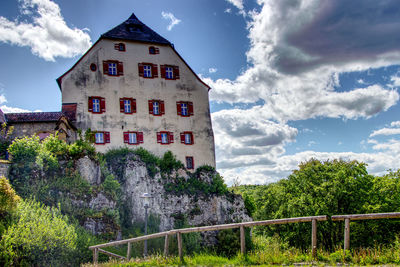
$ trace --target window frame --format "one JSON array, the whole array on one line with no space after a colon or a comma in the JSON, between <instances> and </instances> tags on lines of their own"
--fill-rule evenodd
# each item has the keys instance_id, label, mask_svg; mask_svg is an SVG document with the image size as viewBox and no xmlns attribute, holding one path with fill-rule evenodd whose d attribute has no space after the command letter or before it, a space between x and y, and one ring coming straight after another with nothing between
<instances>
[{"instance_id":1,"label":"window frame","mask_svg":"<svg viewBox=\"0 0 400 267\"><path fill-rule=\"evenodd\" d=\"M138 71L139 77L145 78L146 79L151 79L158 78L158 65L156 64L144 62L140 63L138 63ZM147 74L146 75L144 74L149 72L149 70L151 75L149 76ZM147 70L145 71L145 66ZM147 69L148 68L150 69Z\"/></svg>"},{"instance_id":2,"label":"window frame","mask_svg":"<svg viewBox=\"0 0 400 267\"><path fill-rule=\"evenodd\" d=\"M104 131L95 131L94 134L94 144L97 145L104 145L108 143L110 143L110 132ZM102 138L102 142L98 142L97 135L100 135L101 133Z\"/></svg>"},{"instance_id":3,"label":"window frame","mask_svg":"<svg viewBox=\"0 0 400 267\"><path fill-rule=\"evenodd\" d=\"M114 44L114 49L121 52L125 52L126 50L126 45L123 43L118 43Z\"/></svg>"},{"instance_id":4,"label":"window frame","mask_svg":"<svg viewBox=\"0 0 400 267\"><path fill-rule=\"evenodd\" d=\"M174 137L173 132L165 131L161 131L156 133L157 139L157 143L161 144L162 145L168 145L174 143ZM166 136L167 139L166 142L163 142L163 136Z\"/></svg>"},{"instance_id":5,"label":"window frame","mask_svg":"<svg viewBox=\"0 0 400 267\"><path fill-rule=\"evenodd\" d=\"M122 62L115 60L106 60L104 61L103 62L103 74L106 75L113 77L123 76L123 62ZM114 75L112 71L110 74L110 64L115 64L115 73Z\"/></svg>"},{"instance_id":6,"label":"window frame","mask_svg":"<svg viewBox=\"0 0 400 267\"><path fill-rule=\"evenodd\" d=\"M177 109L177 115L183 117L189 117L194 115L194 111L193 102L189 101L178 101L177 103L176 101ZM187 114L183 114L182 110L182 106L185 105L186 105Z\"/></svg>"},{"instance_id":7,"label":"window frame","mask_svg":"<svg viewBox=\"0 0 400 267\"><path fill-rule=\"evenodd\" d=\"M135 131L125 131L127 132L123 132L123 139L125 144L132 145L138 145L143 143L143 132ZM131 142L131 134L135 134L136 136L136 143Z\"/></svg>"},{"instance_id":8,"label":"window frame","mask_svg":"<svg viewBox=\"0 0 400 267\"><path fill-rule=\"evenodd\" d=\"M129 114L137 113L136 112L136 99L132 98L125 97L121 98L120 99L120 113ZM130 101L130 112L127 112L126 108L126 104L125 101Z\"/></svg>"},{"instance_id":9,"label":"window frame","mask_svg":"<svg viewBox=\"0 0 400 267\"><path fill-rule=\"evenodd\" d=\"M165 65L160 65L161 78L165 79L166 80L176 80L180 79L180 77L179 66L167 64ZM172 78L166 76L166 69L168 68L172 68L173 72Z\"/></svg>"},{"instance_id":10,"label":"window frame","mask_svg":"<svg viewBox=\"0 0 400 267\"><path fill-rule=\"evenodd\" d=\"M149 54L154 55L159 54L159 48L152 46L150 46L149 49Z\"/></svg>"},{"instance_id":11,"label":"window frame","mask_svg":"<svg viewBox=\"0 0 400 267\"><path fill-rule=\"evenodd\" d=\"M181 132L180 135L180 140L182 144L189 145L194 145L194 137L193 132L189 131L184 131L186 132ZM187 143L187 138L185 137L189 136L190 139L190 143Z\"/></svg>"},{"instance_id":12,"label":"window frame","mask_svg":"<svg viewBox=\"0 0 400 267\"><path fill-rule=\"evenodd\" d=\"M161 116L165 114L165 104L163 100L153 99L148 101L149 110L149 114L152 114L154 116ZM154 104L157 103L159 108L159 113L157 114L154 113Z\"/></svg>"},{"instance_id":13,"label":"window frame","mask_svg":"<svg viewBox=\"0 0 400 267\"><path fill-rule=\"evenodd\" d=\"M89 96L88 99L88 112L95 114L101 114L106 112L106 104L105 99L104 97L96 96ZM96 111L94 109L95 105L94 101L96 100L98 101L99 109L100 110Z\"/></svg>"},{"instance_id":14,"label":"window frame","mask_svg":"<svg viewBox=\"0 0 400 267\"><path fill-rule=\"evenodd\" d=\"M186 165L186 169L193 170L194 170L194 157L192 156L187 156L185 157ZM191 164L188 163L190 162Z\"/></svg>"}]
</instances>

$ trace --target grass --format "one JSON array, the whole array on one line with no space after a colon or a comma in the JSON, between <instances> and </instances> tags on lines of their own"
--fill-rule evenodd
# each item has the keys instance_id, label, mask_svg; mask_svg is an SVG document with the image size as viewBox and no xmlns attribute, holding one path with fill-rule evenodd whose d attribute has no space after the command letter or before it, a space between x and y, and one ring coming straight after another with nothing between
<instances>
[{"instance_id":1,"label":"grass","mask_svg":"<svg viewBox=\"0 0 400 267\"><path fill-rule=\"evenodd\" d=\"M160 255L153 255L146 258L136 258L132 259L128 262L123 262L115 260L111 260L95 266L107 267L150 266L248 266L294 265L301 263L303 265L315 265L320 266L329 265L333 266L342 263L349 265L400 265L400 244L399 240L387 246L378 246L374 248L356 248L343 254L342 248L336 248L335 252L328 252L321 249L317 252L317 256L316 260L313 259L310 251L303 251L296 248L290 247L276 236L272 237L263 237L257 236L252 239L254 245L254 249L245 255L237 254L236 256L229 258L219 255L214 252L209 252L195 253L189 256L184 256L184 261L180 262L179 257L173 256L166 258ZM93 267L96 265L90 264L85 264L84 267Z\"/></svg>"}]
</instances>

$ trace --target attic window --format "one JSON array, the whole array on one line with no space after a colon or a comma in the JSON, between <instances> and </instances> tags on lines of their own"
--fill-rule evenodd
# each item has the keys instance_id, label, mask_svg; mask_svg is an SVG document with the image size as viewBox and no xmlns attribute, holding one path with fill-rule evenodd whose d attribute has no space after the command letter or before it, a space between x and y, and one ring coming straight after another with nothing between
<instances>
[{"instance_id":1,"label":"attic window","mask_svg":"<svg viewBox=\"0 0 400 267\"><path fill-rule=\"evenodd\" d=\"M98 69L97 68L96 64L92 63L90 66L90 70L94 72Z\"/></svg>"},{"instance_id":2,"label":"attic window","mask_svg":"<svg viewBox=\"0 0 400 267\"><path fill-rule=\"evenodd\" d=\"M125 52L126 50L125 44L123 43L118 43L114 44L114 46L115 50L122 51L120 52Z\"/></svg>"},{"instance_id":3,"label":"attic window","mask_svg":"<svg viewBox=\"0 0 400 267\"><path fill-rule=\"evenodd\" d=\"M149 54L159 54L159 48L153 47L155 46L150 46L149 49Z\"/></svg>"}]
</instances>

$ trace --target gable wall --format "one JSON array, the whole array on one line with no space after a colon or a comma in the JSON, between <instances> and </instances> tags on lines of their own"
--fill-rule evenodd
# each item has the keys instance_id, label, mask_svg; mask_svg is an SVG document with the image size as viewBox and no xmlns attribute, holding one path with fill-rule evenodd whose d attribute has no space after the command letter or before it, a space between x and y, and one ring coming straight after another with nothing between
<instances>
[{"instance_id":1,"label":"gable wall","mask_svg":"<svg viewBox=\"0 0 400 267\"><path fill-rule=\"evenodd\" d=\"M103 152L112 147L128 146L134 148L141 146L157 155L161 155L170 149L181 161L185 163L185 156L194 156L195 167L205 164L215 166L214 143L210 117L208 94L208 88L200 82L183 61L179 58L170 46L152 45L159 48L160 53L152 56L148 50L149 44L130 42L123 42L126 46L126 52L121 52L113 48L116 41L101 39L72 70L62 78L62 103L77 103L77 127L85 130L89 128L95 131L110 131L111 143L103 145L96 145L97 150ZM124 76L114 77L103 74L103 60L117 60L123 62L124 70ZM95 114L88 112L88 96L98 96L106 98L106 112L102 114ZM150 79L139 77L137 64L142 62L158 64L158 78ZM141 131L144 135L144 143L137 146L123 144L123 131ZM160 68L161 64L179 65L180 79L176 80L166 80L161 77ZM137 113L131 114L120 114L119 97L131 97L136 99ZM188 117L181 117L177 115L176 101L192 101L194 106L194 116ZM149 99L159 99L165 101L165 114L160 117L149 114L148 103ZM174 133L174 143L167 145L157 144L156 133L160 131L170 131ZM184 131L193 131L195 145L181 144L179 133ZM94 72L90 70L90 64L97 64L97 70Z\"/></svg>"}]
</instances>

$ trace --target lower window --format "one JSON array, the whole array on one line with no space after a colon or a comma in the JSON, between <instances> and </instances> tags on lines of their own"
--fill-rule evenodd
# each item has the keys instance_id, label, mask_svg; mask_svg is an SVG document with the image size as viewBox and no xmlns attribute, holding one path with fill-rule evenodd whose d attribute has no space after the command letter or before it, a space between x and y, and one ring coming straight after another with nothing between
<instances>
[{"instance_id":1,"label":"lower window","mask_svg":"<svg viewBox=\"0 0 400 267\"><path fill-rule=\"evenodd\" d=\"M172 132L163 131L161 132L157 132L157 143L163 144L164 145L174 143L174 137Z\"/></svg>"},{"instance_id":2,"label":"lower window","mask_svg":"<svg viewBox=\"0 0 400 267\"><path fill-rule=\"evenodd\" d=\"M143 132L124 132L124 143L126 143L132 145L137 145L141 143L143 143Z\"/></svg>"},{"instance_id":3,"label":"lower window","mask_svg":"<svg viewBox=\"0 0 400 267\"><path fill-rule=\"evenodd\" d=\"M101 144L110 143L110 133L108 132L95 132L94 134L95 144Z\"/></svg>"},{"instance_id":4,"label":"lower window","mask_svg":"<svg viewBox=\"0 0 400 267\"><path fill-rule=\"evenodd\" d=\"M189 156L187 156L186 159L186 168L189 169L194 169L194 161L193 157Z\"/></svg>"}]
</instances>

